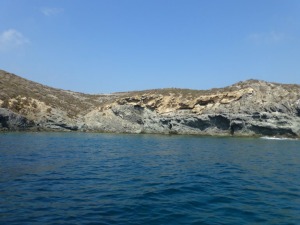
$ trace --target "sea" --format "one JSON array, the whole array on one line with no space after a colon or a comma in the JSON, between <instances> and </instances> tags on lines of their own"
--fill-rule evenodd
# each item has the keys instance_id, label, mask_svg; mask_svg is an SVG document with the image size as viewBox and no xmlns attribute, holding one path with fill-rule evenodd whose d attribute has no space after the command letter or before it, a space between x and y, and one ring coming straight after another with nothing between
<instances>
[{"instance_id":1,"label":"sea","mask_svg":"<svg viewBox=\"0 0 300 225\"><path fill-rule=\"evenodd\" d=\"M300 141L291 139L261 138L212 137L196 136L170 135L75 133L0 133L0 224L71 224L159 224L276 224L300 224Z\"/></svg>"}]
</instances>

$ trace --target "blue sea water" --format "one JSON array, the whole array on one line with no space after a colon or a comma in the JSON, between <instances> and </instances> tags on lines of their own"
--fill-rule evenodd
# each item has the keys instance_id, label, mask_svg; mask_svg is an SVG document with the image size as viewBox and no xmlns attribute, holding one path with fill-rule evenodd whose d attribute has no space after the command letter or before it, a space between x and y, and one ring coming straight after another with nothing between
<instances>
[{"instance_id":1,"label":"blue sea water","mask_svg":"<svg viewBox=\"0 0 300 225\"><path fill-rule=\"evenodd\" d=\"M0 224L300 224L300 140L273 140L254 138L226 138L187 136L94 134L88 133L1 133L0 138Z\"/></svg>"}]
</instances>

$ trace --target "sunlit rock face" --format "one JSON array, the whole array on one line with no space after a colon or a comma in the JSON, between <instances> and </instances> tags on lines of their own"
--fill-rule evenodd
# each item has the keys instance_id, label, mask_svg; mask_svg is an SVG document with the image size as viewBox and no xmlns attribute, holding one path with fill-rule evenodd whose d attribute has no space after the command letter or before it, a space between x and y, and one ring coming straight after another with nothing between
<instances>
[{"instance_id":1,"label":"sunlit rock face","mask_svg":"<svg viewBox=\"0 0 300 225\"><path fill-rule=\"evenodd\" d=\"M87 131L124 133L146 133L179 134L222 135L250 136L257 135L300 137L300 86L265 82L256 80L251 80L240 82L228 87L218 89L204 90L174 89L161 89L132 92L127 92L104 95L90 95L47 87L24 79L4 71L0 71L0 126L0 130L32 130Z\"/></svg>"}]
</instances>

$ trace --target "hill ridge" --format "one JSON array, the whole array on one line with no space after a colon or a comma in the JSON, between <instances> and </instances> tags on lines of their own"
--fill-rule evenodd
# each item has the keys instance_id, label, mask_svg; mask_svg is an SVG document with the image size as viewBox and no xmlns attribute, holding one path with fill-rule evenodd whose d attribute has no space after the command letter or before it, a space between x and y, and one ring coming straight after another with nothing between
<instances>
[{"instance_id":1,"label":"hill ridge","mask_svg":"<svg viewBox=\"0 0 300 225\"><path fill-rule=\"evenodd\" d=\"M289 136L298 137L300 133L300 84L282 84L253 79L238 82L232 85L222 88L214 88L206 90L199 90L175 88L168 88L94 95L58 89L34 82L10 73L0 69L0 130L48 130L67 131L71 130L107 132L183 134L218 135L238 135L242 136L261 135Z\"/></svg>"}]
</instances>

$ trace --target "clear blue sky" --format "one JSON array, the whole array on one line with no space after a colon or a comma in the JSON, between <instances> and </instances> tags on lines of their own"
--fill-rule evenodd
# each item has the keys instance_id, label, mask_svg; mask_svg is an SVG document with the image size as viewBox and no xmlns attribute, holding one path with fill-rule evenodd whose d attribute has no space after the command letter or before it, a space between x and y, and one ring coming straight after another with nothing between
<instances>
[{"instance_id":1,"label":"clear blue sky","mask_svg":"<svg viewBox=\"0 0 300 225\"><path fill-rule=\"evenodd\" d=\"M0 0L0 68L34 81L55 87L89 93L102 93L170 87L204 89L227 86L236 82L252 78L285 83L300 83L300 0L87 0Z\"/></svg>"}]
</instances>

